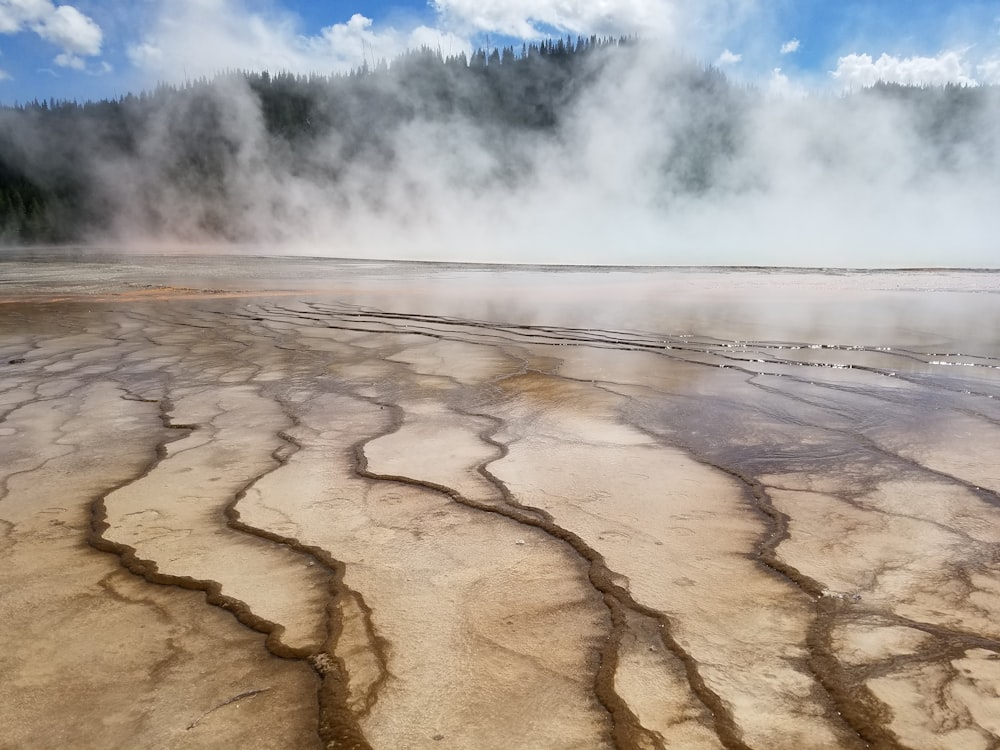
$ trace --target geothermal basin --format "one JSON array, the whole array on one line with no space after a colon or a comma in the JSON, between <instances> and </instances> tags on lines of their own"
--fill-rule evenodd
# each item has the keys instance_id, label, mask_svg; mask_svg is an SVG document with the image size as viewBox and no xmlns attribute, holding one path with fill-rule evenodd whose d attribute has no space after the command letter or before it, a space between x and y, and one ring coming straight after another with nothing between
<instances>
[{"instance_id":1,"label":"geothermal basin","mask_svg":"<svg viewBox=\"0 0 1000 750\"><path fill-rule=\"evenodd\" d=\"M465 266L230 255L122 255L91 250L40 250L0 255L0 748L556 748L609 749L997 748L1000 740L1000 273L992 271L859 271Z\"/></svg>"}]
</instances>

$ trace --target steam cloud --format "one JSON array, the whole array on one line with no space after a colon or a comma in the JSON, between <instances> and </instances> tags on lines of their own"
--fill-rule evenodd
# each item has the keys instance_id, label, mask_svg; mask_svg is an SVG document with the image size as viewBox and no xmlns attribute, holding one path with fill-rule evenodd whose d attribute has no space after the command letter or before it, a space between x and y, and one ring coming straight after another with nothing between
<instances>
[{"instance_id":1,"label":"steam cloud","mask_svg":"<svg viewBox=\"0 0 1000 750\"><path fill-rule=\"evenodd\" d=\"M406 75L372 75L365 91L371 102L395 103L409 113L358 144L335 125L320 130L303 146L272 137L260 93L241 75L224 76L195 95L162 96L129 153L109 149L95 132L71 136L88 144L87 174L110 222L92 239L127 243L228 240L260 244L267 251L358 257L514 262L843 266L996 266L1000 199L1000 99L992 88L964 98L958 90L794 94L779 70L766 90L727 83L718 71L698 72L660 40L601 55L552 102L559 112L550 128L510 128L484 114L430 107ZM209 187L174 178L192 132L196 137L225 142L224 179ZM4 130L30 168L43 173L52 154L12 117L4 116ZM888 71L931 65L929 60L858 59L841 60L844 77ZM286 53L246 67L299 70L301 48L273 48ZM135 47L132 55L153 65L162 53L162 37ZM571 29L572 21L557 15L538 19L540 25ZM439 0L442 13L461 11L461 0ZM366 32L360 16L352 29L330 29L329 35ZM420 27L392 42L412 44L422 33ZM500 14L509 4L484 5L483 13ZM677 21L662 7L661 29ZM795 39L780 48L787 56L799 47ZM466 52L457 36L451 46L455 54Z\"/></svg>"}]
</instances>

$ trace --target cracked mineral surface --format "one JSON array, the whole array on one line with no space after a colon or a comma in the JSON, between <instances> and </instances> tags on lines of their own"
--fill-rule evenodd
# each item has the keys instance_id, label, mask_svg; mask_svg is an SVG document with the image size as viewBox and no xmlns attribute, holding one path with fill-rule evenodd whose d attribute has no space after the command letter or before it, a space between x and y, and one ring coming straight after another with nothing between
<instances>
[{"instance_id":1,"label":"cracked mineral surface","mask_svg":"<svg viewBox=\"0 0 1000 750\"><path fill-rule=\"evenodd\" d=\"M0 256L0 748L607 748L612 749L997 748L1000 734L1000 273L984 271L854 271L482 267L223 255L123 255L49 250Z\"/></svg>"}]
</instances>

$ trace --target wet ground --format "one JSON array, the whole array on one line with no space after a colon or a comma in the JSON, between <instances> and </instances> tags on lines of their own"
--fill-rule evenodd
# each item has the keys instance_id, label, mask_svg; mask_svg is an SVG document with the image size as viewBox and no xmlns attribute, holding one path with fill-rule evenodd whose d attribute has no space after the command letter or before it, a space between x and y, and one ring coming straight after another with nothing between
<instances>
[{"instance_id":1,"label":"wet ground","mask_svg":"<svg viewBox=\"0 0 1000 750\"><path fill-rule=\"evenodd\" d=\"M0 748L644 748L996 748L1000 734L1000 273L504 268L227 256L156 257L52 251L0 258L0 674Z\"/></svg>"}]
</instances>

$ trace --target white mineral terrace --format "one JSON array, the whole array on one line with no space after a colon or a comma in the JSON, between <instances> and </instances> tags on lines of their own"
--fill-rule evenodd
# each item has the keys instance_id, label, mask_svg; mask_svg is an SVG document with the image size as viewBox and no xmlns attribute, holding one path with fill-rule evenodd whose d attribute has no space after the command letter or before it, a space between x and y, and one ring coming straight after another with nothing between
<instances>
[{"instance_id":1,"label":"white mineral terrace","mask_svg":"<svg viewBox=\"0 0 1000 750\"><path fill-rule=\"evenodd\" d=\"M1000 273L488 268L238 257L0 256L0 748L406 748L584 750L886 748L989 750L1000 742Z\"/></svg>"}]
</instances>

